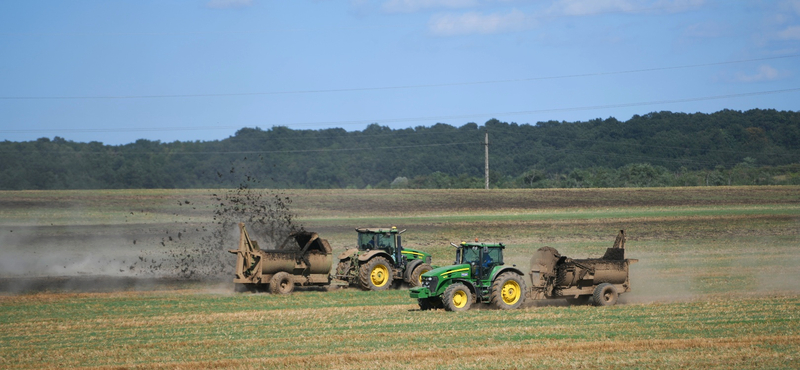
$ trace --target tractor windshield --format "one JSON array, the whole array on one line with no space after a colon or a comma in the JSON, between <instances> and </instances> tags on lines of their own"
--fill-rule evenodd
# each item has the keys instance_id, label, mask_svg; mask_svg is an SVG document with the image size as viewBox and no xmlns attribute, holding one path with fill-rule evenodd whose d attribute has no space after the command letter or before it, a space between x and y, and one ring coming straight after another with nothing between
<instances>
[{"instance_id":1,"label":"tractor windshield","mask_svg":"<svg viewBox=\"0 0 800 370\"><path fill-rule=\"evenodd\" d=\"M500 264L503 264L502 255L502 251L500 248L489 248L488 254L488 258L492 261L488 263Z\"/></svg>"},{"instance_id":2,"label":"tractor windshield","mask_svg":"<svg viewBox=\"0 0 800 370\"><path fill-rule=\"evenodd\" d=\"M482 261L481 256L481 247L463 247L461 255L461 260L456 263L469 264L475 263L479 265L486 265L483 267L487 267L490 265L503 264L502 251L500 248L488 248L487 254L484 254Z\"/></svg>"},{"instance_id":3,"label":"tractor windshield","mask_svg":"<svg viewBox=\"0 0 800 370\"><path fill-rule=\"evenodd\" d=\"M374 234L370 233L359 233L358 238L358 246L360 250L374 249L375 247Z\"/></svg>"},{"instance_id":4,"label":"tractor windshield","mask_svg":"<svg viewBox=\"0 0 800 370\"><path fill-rule=\"evenodd\" d=\"M360 250L376 249L393 250L394 246L394 239L390 233L381 234L373 233L359 233L358 240L358 246Z\"/></svg>"},{"instance_id":5,"label":"tractor windshield","mask_svg":"<svg viewBox=\"0 0 800 370\"><path fill-rule=\"evenodd\" d=\"M466 264L470 264L474 263L478 264L480 261L480 248L476 247L467 247L463 248L462 257L461 263Z\"/></svg>"}]
</instances>

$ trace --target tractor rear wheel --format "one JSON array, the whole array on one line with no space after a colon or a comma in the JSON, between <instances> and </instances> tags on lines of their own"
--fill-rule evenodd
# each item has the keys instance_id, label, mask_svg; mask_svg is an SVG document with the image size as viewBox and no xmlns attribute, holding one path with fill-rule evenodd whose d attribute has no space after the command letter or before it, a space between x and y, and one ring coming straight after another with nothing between
<instances>
[{"instance_id":1,"label":"tractor rear wheel","mask_svg":"<svg viewBox=\"0 0 800 370\"><path fill-rule=\"evenodd\" d=\"M497 277L492 284L492 290L491 303L495 308L502 309L515 309L520 307L525 301L525 292L526 288L523 278L519 274L511 272L506 272Z\"/></svg>"},{"instance_id":2,"label":"tractor rear wheel","mask_svg":"<svg viewBox=\"0 0 800 370\"><path fill-rule=\"evenodd\" d=\"M412 287L422 286L422 274L432 270L432 267L428 264L424 263L415 267L410 277L409 284Z\"/></svg>"},{"instance_id":3,"label":"tractor rear wheel","mask_svg":"<svg viewBox=\"0 0 800 370\"><path fill-rule=\"evenodd\" d=\"M393 274L391 265L388 260L382 257L374 257L361 266L359 277L361 287L366 290L385 290L392 286Z\"/></svg>"},{"instance_id":4,"label":"tractor rear wheel","mask_svg":"<svg viewBox=\"0 0 800 370\"><path fill-rule=\"evenodd\" d=\"M602 283L594 289L592 301L595 306L612 306L616 304L618 299L618 293L614 285L607 283Z\"/></svg>"},{"instance_id":5,"label":"tractor rear wheel","mask_svg":"<svg viewBox=\"0 0 800 370\"><path fill-rule=\"evenodd\" d=\"M270 280L269 289L272 294L288 294L292 292L294 288L294 282L291 275L286 272L277 272Z\"/></svg>"},{"instance_id":6,"label":"tractor rear wheel","mask_svg":"<svg viewBox=\"0 0 800 370\"><path fill-rule=\"evenodd\" d=\"M471 292L467 286L461 283L454 283L445 290L442 298L442 302L446 311L464 311L469 310L473 302L473 297Z\"/></svg>"},{"instance_id":7,"label":"tractor rear wheel","mask_svg":"<svg viewBox=\"0 0 800 370\"><path fill-rule=\"evenodd\" d=\"M352 266L352 261L349 257L338 262L336 272L336 276L343 277L349 282L353 281L349 278L351 277L350 271Z\"/></svg>"}]
</instances>

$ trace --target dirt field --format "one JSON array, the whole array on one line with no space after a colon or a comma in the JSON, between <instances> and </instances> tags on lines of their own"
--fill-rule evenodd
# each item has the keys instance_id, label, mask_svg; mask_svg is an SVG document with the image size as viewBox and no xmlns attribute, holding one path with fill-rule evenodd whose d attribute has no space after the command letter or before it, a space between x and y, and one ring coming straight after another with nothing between
<instances>
[{"instance_id":1,"label":"dirt field","mask_svg":"<svg viewBox=\"0 0 800 370\"><path fill-rule=\"evenodd\" d=\"M798 368L800 357L800 187L719 187L674 189L465 190L293 190L284 192L298 223L330 240L336 254L355 242L354 227L395 225L406 230L403 244L433 253L434 264L450 264L453 250L447 243L475 239L508 244L506 261L527 269L532 252L546 244L571 257L597 257L610 247L619 228L627 230L627 256L641 260L631 268L633 292L623 297L623 304L611 308L570 307L559 301L541 302L516 311L474 310L463 314L418 311L406 291L363 292L352 289L325 291L305 289L288 296L232 294L231 273L234 257L225 251L236 247L238 233L220 234L218 214L223 191L183 190L0 192L0 368L356 368L381 366L391 368L474 368L635 367L680 368L693 367Z\"/></svg>"}]
</instances>

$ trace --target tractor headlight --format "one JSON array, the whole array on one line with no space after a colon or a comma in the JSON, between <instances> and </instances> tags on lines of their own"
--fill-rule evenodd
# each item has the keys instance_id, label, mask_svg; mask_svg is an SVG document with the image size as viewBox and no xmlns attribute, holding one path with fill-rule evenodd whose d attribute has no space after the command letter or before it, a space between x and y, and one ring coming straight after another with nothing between
<instances>
[{"instance_id":1,"label":"tractor headlight","mask_svg":"<svg viewBox=\"0 0 800 370\"><path fill-rule=\"evenodd\" d=\"M432 291L436 288L438 282L438 278L436 277L425 277L423 281L422 286L427 288Z\"/></svg>"}]
</instances>

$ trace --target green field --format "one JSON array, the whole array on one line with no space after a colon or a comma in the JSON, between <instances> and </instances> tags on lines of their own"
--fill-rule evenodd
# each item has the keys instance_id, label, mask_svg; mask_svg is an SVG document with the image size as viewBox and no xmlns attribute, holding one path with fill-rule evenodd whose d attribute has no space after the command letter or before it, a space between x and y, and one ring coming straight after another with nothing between
<instances>
[{"instance_id":1,"label":"green field","mask_svg":"<svg viewBox=\"0 0 800 370\"><path fill-rule=\"evenodd\" d=\"M0 368L421 368L464 368L489 369L630 367L639 368L800 368L800 187L718 187L710 188L495 190L285 190L302 225L330 240L336 254L354 243L354 227L394 225L406 229L404 245L433 252L434 264L448 264L453 257L449 242L474 239L507 244L506 261L527 270L532 252L546 244L571 257L597 257L610 247L619 228L628 233L627 256L641 260L630 268L633 292L622 296L622 304L612 307L571 307L558 300L532 303L515 312L478 309L463 313L420 311L404 290L365 292L354 289L302 289L290 295L234 294L229 280L185 281L180 284L87 293L81 290L22 292L0 295ZM28 276L46 279L63 275L110 275L135 278L137 270L119 268L142 256L162 256L199 240L207 234L184 232L180 243L161 245L160 241L179 230L213 228L214 190L122 190L118 191L40 191L0 192L0 277L18 281ZM235 234L221 253L233 263L233 256L223 251L236 245Z\"/></svg>"}]
</instances>

